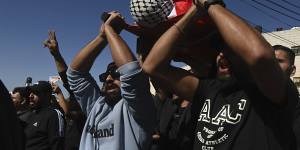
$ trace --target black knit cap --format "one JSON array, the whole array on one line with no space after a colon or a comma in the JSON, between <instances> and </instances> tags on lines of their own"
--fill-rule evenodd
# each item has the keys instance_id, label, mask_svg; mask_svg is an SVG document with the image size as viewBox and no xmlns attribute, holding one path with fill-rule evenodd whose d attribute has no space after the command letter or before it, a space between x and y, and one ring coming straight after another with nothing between
<instances>
[{"instance_id":1,"label":"black knit cap","mask_svg":"<svg viewBox=\"0 0 300 150\"><path fill-rule=\"evenodd\" d=\"M47 93L52 93L52 89L51 84L47 81L38 81L38 82L29 87L31 92L32 92L36 94Z\"/></svg>"},{"instance_id":2,"label":"black knit cap","mask_svg":"<svg viewBox=\"0 0 300 150\"><path fill-rule=\"evenodd\" d=\"M117 67L115 63L113 62L112 62L108 64L106 72L108 73L109 72L118 70L117 69Z\"/></svg>"}]
</instances>

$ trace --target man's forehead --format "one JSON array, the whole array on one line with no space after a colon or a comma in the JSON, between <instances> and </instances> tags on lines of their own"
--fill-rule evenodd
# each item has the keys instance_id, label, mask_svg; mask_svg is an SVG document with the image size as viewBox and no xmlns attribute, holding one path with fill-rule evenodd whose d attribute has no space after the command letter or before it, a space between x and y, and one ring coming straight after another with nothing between
<instances>
[{"instance_id":1,"label":"man's forehead","mask_svg":"<svg viewBox=\"0 0 300 150\"><path fill-rule=\"evenodd\" d=\"M287 52L286 52L282 50L276 50L275 53L276 58L281 57L288 58L288 56Z\"/></svg>"}]
</instances>

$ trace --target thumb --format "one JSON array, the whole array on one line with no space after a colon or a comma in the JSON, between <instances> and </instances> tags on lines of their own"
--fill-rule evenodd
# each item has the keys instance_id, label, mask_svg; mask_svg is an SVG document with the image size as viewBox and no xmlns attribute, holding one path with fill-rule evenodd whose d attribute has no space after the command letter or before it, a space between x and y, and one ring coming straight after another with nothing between
<instances>
[{"instance_id":1,"label":"thumb","mask_svg":"<svg viewBox=\"0 0 300 150\"><path fill-rule=\"evenodd\" d=\"M43 41L43 45L44 49L46 47L48 47L49 40L48 39Z\"/></svg>"}]
</instances>

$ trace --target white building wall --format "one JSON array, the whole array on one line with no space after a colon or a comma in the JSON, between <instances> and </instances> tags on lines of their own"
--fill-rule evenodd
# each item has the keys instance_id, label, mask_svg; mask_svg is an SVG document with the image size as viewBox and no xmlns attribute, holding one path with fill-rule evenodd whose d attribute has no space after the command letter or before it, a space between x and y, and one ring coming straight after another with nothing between
<instances>
[{"instance_id":1,"label":"white building wall","mask_svg":"<svg viewBox=\"0 0 300 150\"><path fill-rule=\"evenodd\" d=\"M286 46L292 48L290 47L296 46L300 46L300 27L295 27L289 30L278 31L266 33L262 33L262 34L267 41L272 45L276 45L277 44Z\"/></svg>"}]
</instances>

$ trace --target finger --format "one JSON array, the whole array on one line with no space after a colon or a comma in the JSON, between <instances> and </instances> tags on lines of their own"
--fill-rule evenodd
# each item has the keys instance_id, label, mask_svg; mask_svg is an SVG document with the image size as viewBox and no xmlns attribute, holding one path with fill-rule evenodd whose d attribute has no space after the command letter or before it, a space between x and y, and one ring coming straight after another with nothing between
<instances>
[{"instance_id":1,"label":"finger","mask_svg":"<svg viewBox=\"0 0 300 150\"><path fill-rule=\"evenodd\" d=\"M104 25L101 25L100 30L103 31L104 31Z\"/></svg>"},{"instance_id":2,"label":"finger","mask_svg":"<svg viewBox=\"0 0 300 150\"><path fill-rule=\"evenodd\" d=\"M51 82L51 86L55 88L56 86L57 85L53 82Z\"/></svg>"},{"instance_id":3,"label":"finger","mask_svg":"<svg viewBox=\"0 0 300 150\"><path fill-rule=\"evenodd\" d=\"M56 42L56 34L54 29L53 32L53 38Z\"/></svg>"},{"instance_id":4,"label":"finger","mask_svg":"<svg viewBox=\"0 0 300 150\"><path fill-rule=\"evenodd\" d=\"M107 14L110 14L112 16L118 16L122 14L117 11L112 11Z\"/></svg>"},{"instance_id":5,"label":"finger","mask_svg":"<svg viewBox=\"0 0 300 150\"><path fill-rule=\"evenodd\" d=\"M52 29L50 32L50 36L51 34L50 40L54 40L54 36L53 31Z\"/></svg>"},{"instance_id":6,"label":"finger","mask_svg":"<svg viewBox=\"0 0 300 150\"><path fill-rule=\"evenodd\" d=\"M50 41L51 37L51 30L48 30L48 38Z\"/></svg>"},{"instance_id":7,"label":"finger","mask_svg":"<svg viewBox=\"0 0 300 150\"><path fill-rule=\"evenodd\" d=\"M51 32L51 40L55 40L56 39L55 36L55 31L53 30L49 31Z\"/></svg>"},{"instance_id":8,"label":"finger","mask_svg":"<svg viewBox=\"0 0 300 150\"><path fill-rule=\"evenodd\" d=\"M48 39L43 41L43 45L44 47L48 47L49 40Z\"/></svg>"},{"instance_id":9,"label":"finger","mask_svg":"<svg viewBox=\"0 0 300 150\"><path fill-rule=\"evenodd\" d=\"M116 11L112 11L110 12L108 13L110 14L119 13Z\"/></svg>"},{"instance_id":10,"label":"finger","mask_svg":"<svg viewBox=\"0 0 300 150\"><path fill-rule=\"evenodd\" d=\"M44 43L43 45L43 49L44 48L48 47L48 45Z\"/></svg>"},{"instance_id":11,"label":"finger","mask_svg":"<svg viewBox=\"0 0 300 150\"><path fill-rule=\"evenodd\" d=\"M118 12L115 14L123 20L126 18L120 13Z\"/></svg>"}]
</instances>

